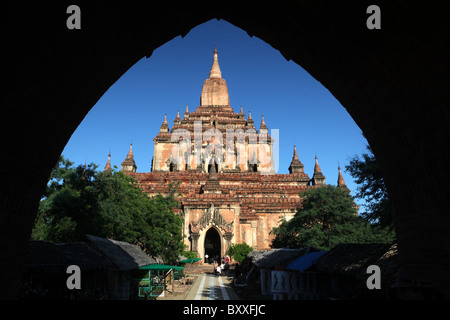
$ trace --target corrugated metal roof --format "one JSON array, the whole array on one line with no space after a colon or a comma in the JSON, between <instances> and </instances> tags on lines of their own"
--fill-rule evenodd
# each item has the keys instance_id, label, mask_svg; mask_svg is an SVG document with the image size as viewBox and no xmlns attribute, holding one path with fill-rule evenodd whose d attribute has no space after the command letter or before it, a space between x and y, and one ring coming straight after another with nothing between
<instances>
[{"instance_id":1,"label":"corrugated metal roof","mask_svg":"<svg viewBox=\"0 0 450 320\"><path fill-rule=\"evenodd\" d=\"M323 251L321 252L312 252L298 258L289 264L286 268L287 269L295 270L299 271L303 271L307 269L313 265L316 260L317 259L327 252L328 251Z\"/></svg>"}]
</instances>

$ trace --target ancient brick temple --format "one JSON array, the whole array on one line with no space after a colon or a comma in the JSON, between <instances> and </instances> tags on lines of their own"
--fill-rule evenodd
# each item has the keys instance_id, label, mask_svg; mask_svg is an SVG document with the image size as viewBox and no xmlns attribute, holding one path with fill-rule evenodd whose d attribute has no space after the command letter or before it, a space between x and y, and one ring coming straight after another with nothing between
<instances>
[{"instance_id":1,"label":"ancient brick temple","mask_svg":"<svg viewBox=\"0 0 450 320\"><path fill-rule=\"evenodd\" d=\"M241 108L239 113L234 112L231 106L226 82L223 78L219 67L217 50L215 50L209 78L204 81L199 105L194 112L189 112L187 106L182 120L179 111L170 130L166 115L159 132L154 139L154 152L151 173L138 173L131 146L128 155L122 163L121 170L136 178L141 187L149 196L168 193L170 184L180 182L178 189L182 196L178 197L184 217L183 232L187 249L198 253L199 257L210 256L223 256L231 243L245 243L258 250L270 248L272 237L271 230L279 224L281 218L289 219L294 215L301 204L300 191L325 184L325 177L322 173L316 156L312 179L305 173L295 147L288 174L275 174L273 159L273 140L262 116L259 131L255 126L250 111L247 119ZM338 178L338 185L346 187L339 167ZM110 169L109 157L105 169Z\"/></svg>"}]
</instances>

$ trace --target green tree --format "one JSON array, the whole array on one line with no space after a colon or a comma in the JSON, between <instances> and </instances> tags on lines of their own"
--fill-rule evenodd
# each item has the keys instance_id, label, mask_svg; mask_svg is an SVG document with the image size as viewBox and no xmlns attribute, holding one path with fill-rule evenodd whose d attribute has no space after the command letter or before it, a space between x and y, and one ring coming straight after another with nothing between
<instances>
[{"instance_id":1,"label":"green tree","mask_svg":"<svg viewBox=\"0 0 450 320\"><path fill-rule=\"evenodd\" d=\"M253 250L249 245L244 242L245 243L235 244L231 244L227 252L227 254L240 263L242 263L242 262L249 253L253 251Z\"/></svg>"},{"instance_id":2,"label":"green tree","mask_svg":"<svg viewBox=\"0 0 450 320\"><path fill-rule=\"evenodd\" d=\"M139 240L143 245L147 249L154 254L162 256L167 263L174 263L183 252L184 248L183 238L181 233L183 221L183 218L180 214L174 213L174 209L179 207L179 203L175 200L174 196L176 189L175 187L168 196L157 195L151 199L151 204L146 215L144 215L144 222Z\"/></svg>"},{"instance_id":3,"label":"green tree","mask_svg":"<svg viewBox=\"0 0 450 320\"><path fill-rule=\"evenodd\" d=\"M149 254L162 257L167 263L173 263L183 251L183 239L181 234L183 218L173 210L179 205L175 199L176 187L171 188L169 195L165 196L160 195L150 198L140 189L134 178L113 170L109 172L96 172L97 165L92 164L83 166L73 167L73 163L62 157L52 172L45 194L41 201L38 214L32 235L34 239L56 242L84 241L86 234L90 234L136 244Z\"/></svg>"},{"instance_id":4,"label":"green tree","mask_svg":"<svg viewBox=\"0 0 450 320\"><path fill-rule=\"evenodd\" d=\"M37 218L32 234L33 239L44 240L54 242L67 242L78 241L83 238L85 234L95 234L97 231L96 227L102 223L98 214L98 203L94 191L94 182L97 168L96 164L82 165L73 168L73 163L61 156L61 157L51 174L50 179L39 206Z\"/></svg>"},{"instance_id":5,"label":"green tree","mask_svg":"<svg viewBox=\"0 0 450 320\"><path fill-rule=\"evenodd\" d=\"M97 174L97 179L95 185L96 196L99 204L99 213L103 223L97 233L102 236L126 242L135 243L143 231L146 214L150 211L151 201L141 190L138 186L134 178L126 175L121 172L111 171L113 172L101 172Z\"/></svg>"},{"instance_id":6,"label":"green tree","mask_svg":"<svg viewBox=\"0 0 450 320\"><path fill-rule=\"evenodd\" d=\"M194 259L198 257L196 252L190 251L184 251L182 255L186 258L189 259Z\"/></svg>"},{"instance_id":7,"label":"green tree","mask_svg":"<svg viewBox=\"0 0 450 320\"><path fill-rule=\"evenodd\" d=\"M312 247L322 250L328 250L340 243L369 243L373 242L386 243L391 243L393 240L392 234L371 225L366 221L357 216L355 205L349 193L350 191L331 185L306 190L300 194L304 198L303 205L290 221L281 221L280 225L272 230L275 237L272 243L272 247L285 247L289 248Z\"/></svg>"},{"instance_id":8,"label":"green tree","mask_svg":"<svg viewBox=\"0 0 450 320\"><path fill-rule=\"evenodd\" d=\"M362 156L355 155L344 169L350 174L358 185L356 192L355 198L365 200L366 205L363 205L366 211L360 214L362 217L371 223L384 227L389 227L393 228L393 218L390 206L389 197L386 188L381 170L370 146L366 146L368 152L361 155Z\"/></svg>"}]
</instances>

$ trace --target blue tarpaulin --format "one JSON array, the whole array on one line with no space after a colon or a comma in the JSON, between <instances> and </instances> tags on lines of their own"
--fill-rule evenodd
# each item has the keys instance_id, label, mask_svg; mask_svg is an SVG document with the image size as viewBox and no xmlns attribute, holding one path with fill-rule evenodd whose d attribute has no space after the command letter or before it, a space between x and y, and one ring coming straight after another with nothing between
<instances>
[{"instance_id":1,"label":"blue tarpaulin","mask_svg":"<svg viewBox=\"0 0 450 320\"><path fill-rule=\"evenodd\" d=\"M287 269L295 270L299 271L303 271L307 269L312 266L317 259L327 252L328 251L324 251L320 252L312 252L308 254L302 256L298 258L289 264L286 268Z\"/></svg>"}]
</instances>

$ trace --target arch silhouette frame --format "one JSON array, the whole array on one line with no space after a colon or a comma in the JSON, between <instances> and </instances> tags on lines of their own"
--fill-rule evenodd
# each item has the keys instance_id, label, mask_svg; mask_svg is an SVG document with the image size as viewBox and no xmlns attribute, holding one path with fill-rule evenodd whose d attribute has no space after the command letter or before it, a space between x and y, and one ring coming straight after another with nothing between
<instances>
[{"instance_id":1,"label":"arch silhouette frame","mask_svg":"<svg viewBox=\"0 0 450 320\"><path fill-rule=\"evenodd\" d=\"M40 199L50 172L73 132L102 95L132 66L143 57L150 57L153 51L176 36L184 36L195 26L215 18L223 19L268 43L288 60L294 61L325 86L346 109L363 132L381 166L393 206L399 252L405 272L410 278L431 283L448 297L450 293L450 232L450 205L447 198L450 193L450 151L447 146L450 136L449 48L449 21L445 16L444 4L415 4L398 1L378 1L382 14L381 30L369 30L366 26L366 9L372 3L364 0L357 3L328 1L302 2L292 6L274 2L256 15L257 8L232 3L184 4L159 3L157 8L148 3L112 5L82 4L81 9L81 30L66 29L66 9L71 3L63 1L56 3L11 4L7 11L4 49L6 65L3 74L8 81L3 97L0 133L2 150L0 184L0 299L13 299L17 296L31 232Z\"/></svg>"}]
</instances>

